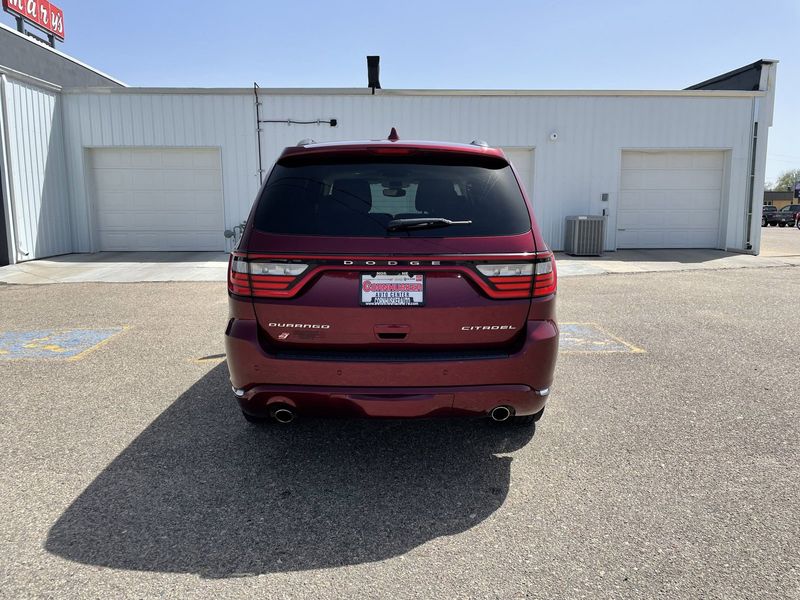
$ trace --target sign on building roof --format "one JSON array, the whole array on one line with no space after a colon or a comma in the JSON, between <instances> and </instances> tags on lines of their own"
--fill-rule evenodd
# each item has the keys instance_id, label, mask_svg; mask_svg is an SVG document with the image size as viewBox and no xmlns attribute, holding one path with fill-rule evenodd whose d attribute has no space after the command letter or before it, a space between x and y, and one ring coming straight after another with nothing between
<instances>
[{"instance_id":1,"label":"sign on building roof","mask_svg":"<svg viewBox=\"0 0 800 600\"><path fill-rule=\"evenodd\" d=\"M64 15L62 10L57 6L47 0L3 0L3 7L5 11L23 19L33 25L54 36L61 41L64 41Z\"/></svg>"}]
</instances>

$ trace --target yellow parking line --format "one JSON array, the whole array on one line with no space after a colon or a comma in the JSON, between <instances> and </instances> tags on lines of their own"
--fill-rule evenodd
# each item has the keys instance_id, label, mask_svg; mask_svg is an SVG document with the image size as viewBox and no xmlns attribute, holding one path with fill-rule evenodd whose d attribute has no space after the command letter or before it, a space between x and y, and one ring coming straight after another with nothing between
<instances>
[{"instance_id":1,"label":"yellow parking line","mask_svg":"<svg viewBox=\"0 0 800 600\"><path fill-rule=\"evenodd\" d=\"M114 338L120 334L132 328L130 325L122 325L120 331L114 333L103 340L79 353L77 355L67 358L66 361L74 362L83 359L87 355L104 346Z\"/></svg>"},{"instance_id":2,"label":"yellow parking line","mask_svg":"<svg viewBox=\"0 0 800 600\"><path fill-rule=\"evenodd\" d=\"M225 361L226 357L225 352L220 354L216 354L192 359L189 361L196 364L203 364L211 362L215 362L220 363Z\"/></svg>"},{"instance_id":3,"label":"yellow parking line","mask_svg":"<svg viewBox=\"0 0 800 600\"><path fill-rule=\"evenodd\" d=\"M563 322L562 325L580 325L594 327L605 335L630 349L630 353L645 353L647 351L619 337L612 334L598 324L593 322ZM573 353L577 354L590 353L596 354L598 351L576 350L569 350L558 353L563 354L569 354ZM603 351L603 353L625 352L623 351L615 351Z\"/></svg>"}]
</instances>

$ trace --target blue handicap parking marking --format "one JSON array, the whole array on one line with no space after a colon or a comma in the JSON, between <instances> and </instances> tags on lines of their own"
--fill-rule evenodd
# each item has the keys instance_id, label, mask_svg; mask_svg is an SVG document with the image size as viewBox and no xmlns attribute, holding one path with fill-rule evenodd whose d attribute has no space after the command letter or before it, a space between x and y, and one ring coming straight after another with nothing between
<instances>
[{"instance_id":1,"label":"blue handicap parking marking","mask_svg":"<svg viewBox=\"0 0 800 600\"><path fill-rule=\"evenodd\" d=\"M608 333L594 323L567 323L560 325L560 352L588 353L592 352L605 353L642 353L644 350Z\"/></svg>"},{"instance_id":2,"label":"blue handicap parking marking","mask_svg":"<svg viewBox=\"0 0 800 600\"><path fill-rule=\"evenodd\" d=\"M75 359L101 345L113 336L123 331L125 327L113 327L104 329L37 330L16 332L0 332L0 360L31 359Z\"/></svg>"}]
</instances>

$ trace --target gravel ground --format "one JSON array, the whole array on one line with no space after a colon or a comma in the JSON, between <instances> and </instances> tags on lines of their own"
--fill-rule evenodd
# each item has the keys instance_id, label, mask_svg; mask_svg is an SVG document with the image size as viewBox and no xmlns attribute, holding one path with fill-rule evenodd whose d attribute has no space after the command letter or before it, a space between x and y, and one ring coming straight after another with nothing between
<instances>
[{"instance_id":1,"label":"gravel ground","mask_svg":"<svg viewBox=\"0 0 800 600\"><path fill-rule=\"evenodd\" d=\"M536 432L471 421L300 421L290 428L256 428L243 422L231 397L221 353L226 307L224 283L69 284L0 287L0 330L131 326L80 361L0 361L0 504L0 597L45 597L506 598L800 598L800 448L798 430L800 322L790 314L800 295L800 268L573 277L560 283L560 320L595 323L647 352L636 354L563 354L551 403Z\"/></svg>"}]
</instances>

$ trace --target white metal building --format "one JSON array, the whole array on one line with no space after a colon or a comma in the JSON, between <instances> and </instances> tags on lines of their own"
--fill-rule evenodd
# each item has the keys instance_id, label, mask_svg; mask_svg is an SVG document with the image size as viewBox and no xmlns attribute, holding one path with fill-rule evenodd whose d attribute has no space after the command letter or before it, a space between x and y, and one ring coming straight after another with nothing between
<instances>
[{"instance_id":1,"label":"white metal building","mask_svg":"<svg viewBox=\"0 0 800 600\"><path fill-rule=\"evenodd\" d=\"M555 250L562 248L565 217L578 214L608 215L605 249L642 248L714 248L758 252L768 129L772 122L776 61L761 61L706 82L705 88L676 91L571 91L391 90L349 89L259 89L261 120L284 121L260 124L260 150L254 89L150 89L121 87L64 89L11 70L0 68L2 192L9 263L65 253L136 250L229 250L223 231L245 220L260 183L259 152L265 171L284 148L308 137L318 141L384 138L393 125L403 139L427 139L468 142L476 138L504 148L525 181L544 237ZM730 84L746 68L755 73L754 89L712 89ZM307 125L286 124L289 119L315 122ZM320 122L335 119L336 127Z\"/></svg>"}]
</instances>

